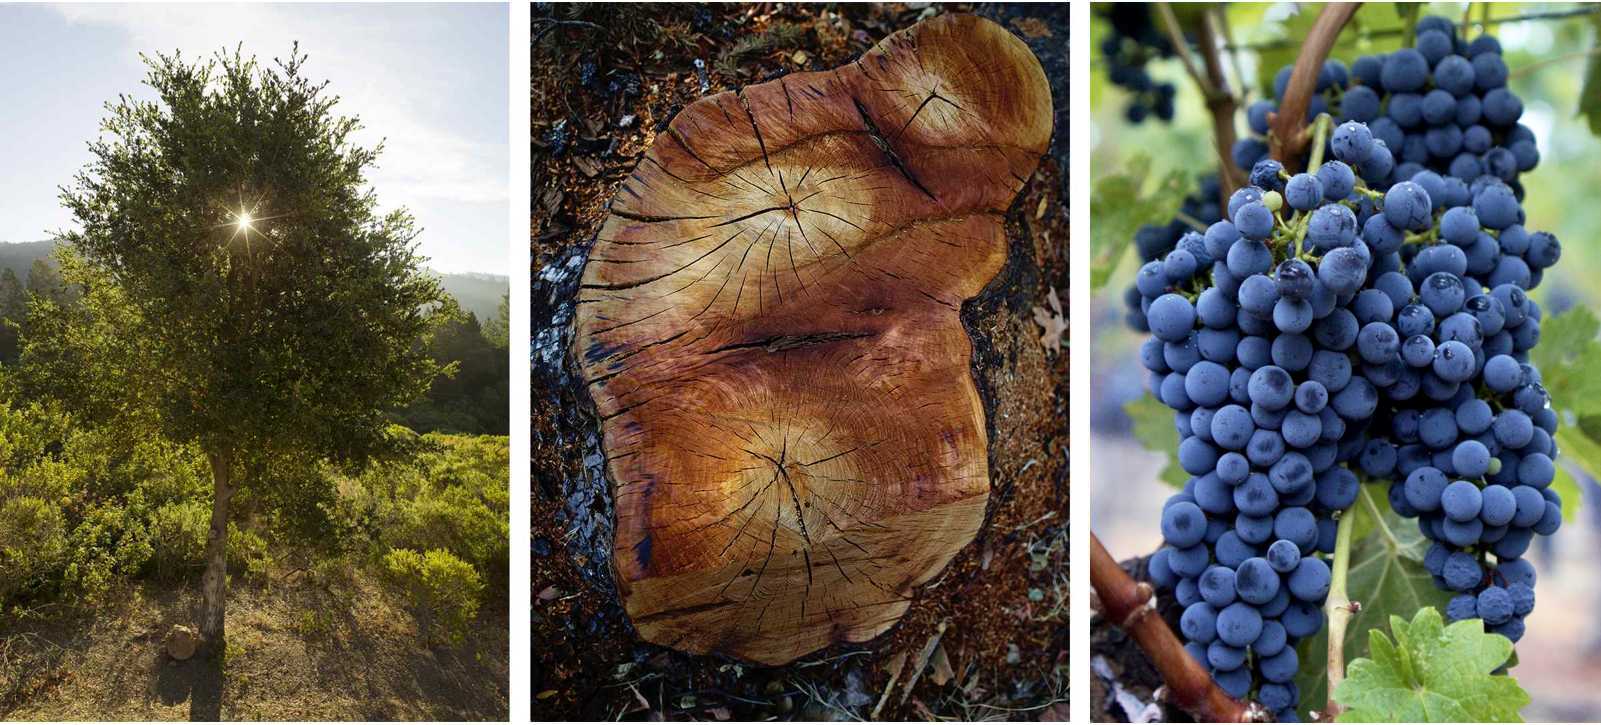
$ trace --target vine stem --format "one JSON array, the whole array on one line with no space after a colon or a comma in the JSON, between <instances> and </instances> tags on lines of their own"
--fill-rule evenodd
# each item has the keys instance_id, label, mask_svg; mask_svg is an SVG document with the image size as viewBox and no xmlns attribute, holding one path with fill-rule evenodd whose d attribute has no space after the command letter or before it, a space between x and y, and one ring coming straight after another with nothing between
<instances>
[{"instance_id":1,"label":"vine stem","mask_svg":"<svg viewBox=\"0 0 1601 725\"><path fill-rule=\"evenodd\" d=\"M1578 9L1510 15L1491 18L1486 16L1472 23L1482 29L1507 23L1558 20L1580 17L1601 13L1601 5L1592 5ZM1256 43L1235 44L1231 42L1224 48L1230 52L1275 50L1290 47L1297 42L1293 39L1282 39ZM1359 41L1369 41L1388 37L1405 35L1406 31L1404 27L1386 27L1357 33L1354 37ZM1487 13L1487 4L1479 6Z\"/></svg>"},{"instance_id":2,"label":"vine stem","mask_svg":"<svg viewBox=\"0 0 1601 725\"><path fill-rule=\"evenodd\" d=\"M1347 588L1351 546L1355 517L1352 509L1345 509L1338 520L1330 589L1325 606L1328 624L1327 673L1327 700L1324 717L1331 723L1341 710L1334 698L1334 692L1345 676L1345 662L1343 648L1347 627L1355 607L1348 597Z\"/></svg>"},{"instance_id":3,"label":"vine stem","mask_svg":"<svg viewBox=\"0 0 1601 725\"><path fill-rule=\"evenodd\" d=\"M1091 533L1091 584L1099 603L1102 616L1129 634L1162 676L1168 700L1203 722L1259 722L1267 718L1266 709L1259 704L1241 702L1222 691L1203 667L1187 653L1165 621L1157 614L1155 592L1149 584L1135 581L1113 558L1096 536Z\"/></svg>"},{"instance_id":4,"label":"vine stem","mask_svg":"<svg viewBox=\"0 0 1601 725\"><path fill-rule=\"evenodd\" d=\"M1290 173L1300 170L1296 161L1306 149L1310 140L1305 127L1306 114L1316 87L1318 77L1338 36L1359 7L1360 3L1343 2L1326 4L1306 38L1295 63L1282 101L1277 112L1269 115L1269 138L1272 157L1280 161Z\"/></svg>"},{"instance_id":5,"label":"vine stem","mask_svg":"<svg viewBox=\"0 0 1601 725\"><path fill-rule=\"evenodd\" d=\"M1228 197L1244 183L1240 170L1235 169L1230 161L1230 153L1236 138L1235 118L1238 102L1229 89L1218 50L1217 32L1207 17L1196 34L1205 69L1205 74L1195 65L1177 18L1169 3L1156 3L1162 29L1179 57L1186 71L1203 95L1212 119L1214 147L1219 159L1221 203L1226 204Z\"/></svg>"},{"instance_id":6,"label":"vine stem","mask_svg":"<svg viewBox=\"0 0 1601 725\"><path fill-rule=\"evenodd\" d=\"M1215 92L1207 98L1207 105L1212 117L1214 141L1220 162L1220 201L1226 209L1227 198L1244 183L1242 170L1235 169L1230 161L1231 151L1237 137L1235 124L1236 114L1240 101L1229 88L1225 70L1219 51L1218 42L1221 31L1216 22L1217 13L1209 11L1202 16L1198 39L1207 76Z\"/></svg>"},{"instance_id":7,"label":"vine stem","mask_svg":"<svg viewBox=\"0 0 1601 725\"><path fill-rule=\"evenodd\" d=\"M1601 45L1586 50L1569 53L1550 58L1534 63L1525 65L1509 74L1509 80L1525 77L1550 66L1579 59L1601 55Z\"/></svg>"},{"instance_id":8,"label":"vine stem","mask_svg":"<svg viewBox=\"0 0 1601 725\"><path fill-rule=\"evenodd\" d=\"M1322 163L1322 157L1328 136L1331 131L1332 118L1327 112L1318 116L1314 122L1312 133L1312 142L1308 167L1309 171L1315 172ZM1294 257L1299 258L1302 252L1302 242L1309 227L1304 224L1299 226L1294 241Z\"/></svg>"},{"instance_id":9,"label":"vine stem","mask_svg":"<svg viewBox=\"0 0 1601 725\"><path fill-rule=\"evenodd\" d=\"M1242 104L1249 99L1251 88L1247 81L1241 64L1239 51L1231 50L1236 47L1227 15L1223 8L1213 5L1207 11L1214 16L1216 24L1220 28L1224 41L1224 47L1228 52L1236 83L1239 87L1239 99Z\"/></svg>"}]
</instances>

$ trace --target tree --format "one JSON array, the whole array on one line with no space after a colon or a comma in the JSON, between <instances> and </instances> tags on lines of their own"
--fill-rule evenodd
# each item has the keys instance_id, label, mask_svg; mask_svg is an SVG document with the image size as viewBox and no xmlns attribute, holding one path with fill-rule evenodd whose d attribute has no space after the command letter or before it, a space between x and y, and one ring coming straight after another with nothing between
<instances>
[{"instance_id":1,"label":"tree","mask_svg":"<svg viewBox=\"0 0 1601 725\"><path fill-rule=\"evenodd\" d=\"M442 431L460 433L506 435L509 429L509 362L505 346L497 346L487 338L475 314L468 312L465 316L450 320L437 330L429 346L429 353L438 364L451 367L453 374L436 377L427 395L403 410L395 411L397 421L419 432Z\"/></svg>"},{"instance_id":2,"label":"tree","mask_svg":"<svg viewBox=\"0 0 1601 725\"><path fill-rule=\"evenodd\" d=\"M439 322L457 310L415 251L413 218L404 209L381 214L365 175L382 150L353 144L359 120L333 113L337 99L303 75L299 48L266 67L236 51L189 63L179 54L145 58L153 102L123 96L109 105L101 139L90 144L93 159L60 194L81 230L67 234L61 273L68 284L84 290L83 304L70 306L35 298L39 324L25 339L26 383L45 388L82 412L126 425L147 425L163 436L197 445L208 458L214 487L199 626L208 647L219 652L224 639L226 583L225 546L231 496L267 461L288 456L359 464L382 452L387 445L385 412L406 405L425 391L440 368L428 354L428 341Z\"/></svg>"},{"instance_id":3,"label":"tree","mask_svg":"<svg viewBox=\"0 0 1601 725\"><path fill-rule=\"evenodd\" d=\"M494 346L504 350L509 348L510 327L509 314L509 292L504 294L497 308L497 313L495 318L484 323L482 329L483 336Z\"/></svg>"},{"instance_id":4,"label":"tree","mask_svg":"<svg viewBox=\"0 0 1601 725\"><path fill-rule=\"evenodd\" d=\"M19 352L19 329L25 317L28 296L12 268L0 269L0 363L9 364L16 362Z\"/></svg>"},{"instance_id":5,"label":"tree","mask_svg":"<svg viewBox=\"0 0 1601 725\"><path fill-rule=\"evenodd\" d=\"M75 299L76 293L55 267L46 259L33 259L28 273L26 291L31 295L37 295L62 304L69 303Z\"/></svg>"}]
</instances>

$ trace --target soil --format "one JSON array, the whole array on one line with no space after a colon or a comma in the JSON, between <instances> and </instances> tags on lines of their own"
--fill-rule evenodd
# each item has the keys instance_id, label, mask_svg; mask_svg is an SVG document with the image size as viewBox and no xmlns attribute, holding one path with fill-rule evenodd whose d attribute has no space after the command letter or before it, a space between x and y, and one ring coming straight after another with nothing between
<instances>
[{"instance_id":1,"label":"soil","mask_svg":"<svg viewBox=\"0 0 1601 725\"><path fill-rule=\"evenodd\" d=\"M216 658L199 655L180 663L163 653L163 641L174 625L188 623L199 602L199 587L143 582L111 593L93 610L0 628L0 720L143 720L428 720L491 721L509 718L509 623L503 597L491 598L461 644L425 647L413 616L389 589L358 574L320 575L304 572L275 578L271 586L230 586L226 653Z\"/></svg>"},{"instance_id":2,"label":"soil","mask_svg":"<svg viewBox=\"0 0 1601 725\"><path fill-rule=\"evenodd\" d=\"M532 666L534 719L760 719L1067 719L1068 591L1068 351L1047 351L1034 316L1052 290L1067 295L1066 143L1061 137L1008 213L1008 263L981 295L964 305L961 317L974 343L972 369L986 412L992 490L984 527L942 574L919 590L909 611L890 631L866 644L835 646L783 667L759 667L720 656L693 656L638 641L618 603L610 570L611 508L592 407L568 357L577 279L611 197L673 114L700 97L802 70L824 70L847 62L885 36L931 14L972 10L970 6L853 5L836 7L786 6L541 6L533 8L533 45L532 431ZM997 20L1031 44L1051 77L1059 120L1066 117L1066 8L981 6L977 12Z\"/></svg>"}]
</instances>

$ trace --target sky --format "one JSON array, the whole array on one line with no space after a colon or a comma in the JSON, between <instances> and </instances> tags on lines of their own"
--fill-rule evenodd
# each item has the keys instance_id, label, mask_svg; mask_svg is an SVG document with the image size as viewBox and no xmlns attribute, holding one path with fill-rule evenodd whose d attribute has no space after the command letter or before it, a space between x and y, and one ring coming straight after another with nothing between
<instances>
[{"instance_id":1,"label":"sky","mask_svg":"<svg viewBox=\"0 0 1601 725\"><path fill-rule=\"evenodd\" d=\"M121 94L152 99L140 55L181 50L187 58L206 57L239 44L265 64L286 55L295 40L309 58L304 69L309 78L329 80L329 91L342 99L333 111L359 117L365 127L355 139L365 147L384 141L385 151L368 175L383 208L408 207L420 226L419 250L438 271L506 273L510 262L508 138L508 9L504 4L152 5L0 5L0 242L37 241L72 226L70 216L58 203L58 189L91 159L86 144L98 136L105 104Z\"/></svg>"}]
</instances>

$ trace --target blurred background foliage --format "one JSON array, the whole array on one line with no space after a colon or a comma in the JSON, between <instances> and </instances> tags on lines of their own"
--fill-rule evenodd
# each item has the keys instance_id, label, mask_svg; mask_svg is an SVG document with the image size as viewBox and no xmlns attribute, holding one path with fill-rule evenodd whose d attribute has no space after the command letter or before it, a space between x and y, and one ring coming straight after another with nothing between
<instances>
[{"instance_id":1,"label":"blurred background foliage","mask_svg":"<svg viewBox=\"0 0 1601 725\"><path fill-rule=\"evenodd\" d=\"M1522 714L1529 720L1593 720L1601 716L1601 695L1588 685L1601 675L1601 627L1588 615L1601 600L1601 581L1592 563L1601 549L1601 490L1587 472L1601 473L1601 449L1585 445L1595 436L1575 437L1581 415L1588 434L1595 404L1584 381L1601 379L1601 349L1592 312L1601 308L1601 163L1601 6L1570 3L1436 3L1421 5L1421 13L1477 22L1489 17L1511 71L1509 85L1526 103L1521 122L1534 131L1541 155L1540 166L1523 176L1529 229L1552 232L1563 242L1563 258L1532 294L1552 319L1567 311L1535 350L1570 435L1560 442L1570 487L1582 489L1559 536L1543 538L1535 557L1540 569L1539 606L1518 649L1519 666L1513 671L1534 701ZM1119 492L1092 497L1094 531L1117 557L1150 554L1161 542L1153 524L1175 480L1168 453L1177 443L1168 412L1145 393L1145 375L1135 356L1144 335L1126 326L1123 295L1140 263L1130 244L1133 231L1142 224L1167 224L1184 195L1195 192L1199 177L1218 170L1211 119L1203 97L1177 57L1151 59L1145 66L1153 84L1170 83L1177 87L1171 123L1150 116L1140 123L1129 122L1130 93L1111 83L1099 48L1111 29L1104 4L1096 4L1090 34L1092 237L1092 380L1090 382L1094 492ZM1322 6L1314 3L1229 3L1222 6L1229 46L1221 55L1229 85L1238 96L1244 78L1241 107L1270 95L1273 73L1293 61ZM1362 5L1330 54L1348 63L1358 56L1399 49L1409 7L1400 3L1373 3ZM1173 5L1181 24L1205 6ZM1237 133L1248 135L1243 111L1235 115Z\"/></svg>"}]
</instances>

